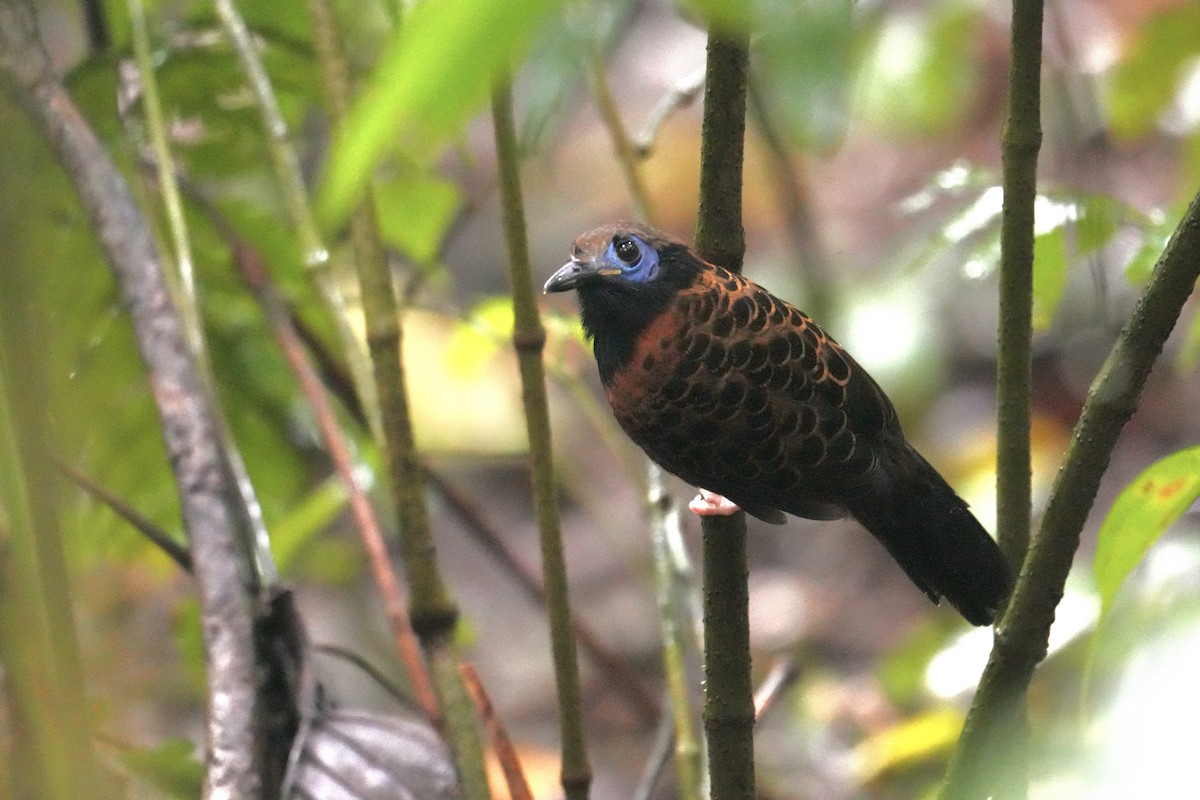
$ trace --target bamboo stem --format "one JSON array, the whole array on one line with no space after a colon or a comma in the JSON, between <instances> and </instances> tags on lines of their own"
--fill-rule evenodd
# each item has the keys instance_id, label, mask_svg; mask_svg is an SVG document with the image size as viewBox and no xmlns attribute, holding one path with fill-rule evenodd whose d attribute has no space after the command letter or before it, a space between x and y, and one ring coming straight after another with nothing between
<instances>
[{"instance_id":1,"label":"bamboo stem","mask_svg":"<svg viewBox=\"0 0 1200 800\"><path fill-rule=\"evenodd\" d=\"M708 737L710 788L712 800L751 800L755 795L753 744L754 711L750 667L745 513L741 511L730 517L702 517L705 637L705 729ZM742 219L742 178L748 59L748 45L746 37L709 31L701 155L700 204L696 238L697 250L709 261L740 273L745 247Z\"/></svg>"},{"instance_id":2,"label":"bamboo stem","mask_svg":"<svg viewBox=\"0 0 1200 800\"><path fill-rule=\"evenodd\" d=\"M534 500L542 554L542 564L557 688L561 750L561 782L568 800L585 800L592 778L583 730L583 717L576 648L572 629L567 574L561 538L561 529L551 446L549 414L542 354L546 338L536 303L529 261L510 85L505 80L493 92L492 106L514 315L513 342L518 359L529 444Z\"/></svg>"}]
</instances>

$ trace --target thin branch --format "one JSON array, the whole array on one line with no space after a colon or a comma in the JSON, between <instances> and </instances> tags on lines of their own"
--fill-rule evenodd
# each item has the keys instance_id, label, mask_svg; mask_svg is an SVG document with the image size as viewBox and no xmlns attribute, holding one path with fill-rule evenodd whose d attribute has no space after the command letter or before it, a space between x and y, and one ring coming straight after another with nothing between
<instances>
[{"instance_id":1,"label":"thin branch","mask_svg":"<svg viewBox=\"0 0 1200 800\"><path fill-rule=\"evenodd\" d=\"M772 120L761 93L752 81L749 87L749 112L766 148L770 162L769 177L775 184L784 216L787 232L798 259L806 290L805 308L809 315L818 320L825 318L830 307L829 281L831 277L828 257L823 246L802 162L790 153Z\"/></svg>"},{"instance_id":2,"label":"thin branch","mask_svg":"<svg viewBox=\"0 0 1200 800\"><path fill-rule=\"evenodd\" d=\"M1012 795L1008 787L1024 780L1026 739L1025 698L1035 666L1045 657L1050 627L1087 517L1121 431L1131 417L1151 369L1200 275L1200 192L1194 198L1156 266L1153 275L1091 387L1052 491L1048 506L1024 564L1007 611L995 635L995 642L940 797L955 800Z\"/></svg>"},{"instance_id":3,"label":"thin branch","mask_svg":"<svg viewBox=\"0 0 1200 800\"><path fill-rule=\"evenodd\" d=\"M0 1L0 69L7 73L20 103L41 132L71 180L95 230L133 324L136 340L149 376L177 486L195 568L207 667L206 798L255 798L261 792L258 675L253 634L253 609L242 559L245 554L237 528L238 512L220 448L219 426L186 341L183 325L171 299L152 233L121 175L51 70L47 55L41 46L29 3Z\"/></svg>"},{"instance_id":4,"label":"thin branch","mask_svg":"<svg viewBox=\"0 0 1200 800\"><path fill-rule=\"evenodd\" d=\"M469 663L464 663L459 666L459 672L473 701L479 715L488 731L495 752L505 777L506 785L511 800L533 800L533 794L528 784L516 750L509 737L502 720L496 712L481 680L473 665Z\"/></svg>"},{"instance_id":5,"label":"thin branch","mask_svg":"<svg viewBox=\"0 0 1200 800\"><path fill-rule=\"evenodd\" d=\"M179 544L171 534L154 523L125 501L71 465L59 460L56 464L60 472L81 489L98 501L105 505L161 550L184 571L188 573L192 573L192 558L186 547Z\"/></svg>"},{"instance_id":6,"label":"thin branch","mask_svg":"<svg viewBox=\"0 0 1200 800\"><path fill-rule=\"evenodd\" d=\"M174 256L174 271L168 273L168 285L175 291L174 300L180 312L201 377L210 395L210 403L217 408L217 391L202 322L195 277L191 242L182 203L180 187L173 165L154 66L144 5L141 0L127 0L132 27L132 36L137 67L133 97L141 96L153 156L146 167L154 172L158 189L167 219ZM267 586L278 585L279 577L272 555L263 511L243 458L225 419L219 416L221 444L231 482L240 494L242 522L249 532L257 577Z\"/></svg>"},{"instance_id":7,"label":"thin branch","mask_svg":"<svg viewBox=\"0 0 1200 800\"><path fill-rule=\"evenodd\" d=\"M662 470L652 464L649 469L648 514L654 545L655 586L658 601L665 674L674 727L675 757L679 797L683 800L699 800L702 796L705 758L696 730L687 664L687 654L696 652L697 642L688 629L692 610L687 602L695 588L690 564L681 545L680 514L677 506L664 488Z\"/></svg>"},{"instance_id":8,"label":"thin branch","mask_svg":"<svg viewBox=\"0 0 1200 800\"><path fill-rule=\"evenodd\" d=\"M442 718L435 692L411 626L382 531L369 500L355 477L355 464L324 387L310 361L283 302L274 287L259 253L235 236L231 242L235 263L254 294L299 385L313 412L324 443L336 470L346 488L350 510L357 530L362 540L377 588L380 594L399 655L406 668L418 704L435 727L441 728Z\"/></svg>"},{"instance_id":9,"label":"thin branch","mask_svg":"<svg viewBox=\"0 0 1200 800\"><path fill-rule=\"evenodd\" d=\"M799 669L795 661L791 658L778 658L772 664L766 677L754 694L754 703L756 720L762 720L785 690L789 688L795 681L799 674Z\"/></svg>"},{"instance_id":10,"label":"thin branch","mask_svg":"<svg viewBox=\"0 0 1200 800\"><path fill-rule=\"evenodd\" d=\"M754 709L751 690L745 514L702 517L705 637L705 727L708 739L710 787L712 800L751 800L755 795L753 748ZM702 140L699 213L696 236L697 250L709 261L740 273L745 247L742 219L742 176L749 44L743 36L709 32Z\"/></svg>"},{"instance_id":11,"label":"thin branch","mask_svg":"<svg viewBox=\"0 0 1200 800\"><path fill-rule=\"evenodd\" d=\"M592 778L583 729L583 715L575 641L572 630L567 573L561 537L561 528L553 461L545 374L542 358L546 335L538 311L528 252L510 85L504 80L493 91L492 114L496 144L514 316L513 342L519 365L527 433L534 502L541 546L543 574L556 679L561 745L561 781L567 800L586 800Z\"/></svg>"},{"instance_id":12,"label":"thin branch","mask_svg":"<svg viewBox=\"0 0 1200 800\"><path fill-rule=\"evenodd\" d=\"M642 129L634 140L638 156L646 159L652 152L662 127L671 116L681 109L691 105L699 95L704 85L705 69L698 69L694 74L681 81L675 86L653 107Z\"/></svg>"},{"instance_id":13,"label":"thin branch","mask_svg":"<svg viewBox=\"0 0 1200 800\"><path fill-rule=\"evenodd\" d=\"M585 56L594 97L604 125L613 144L618 161L624 173L637 216L653 225L653 218L648 196L640 173L640 157L637 149L623 125L604 70L604 64L593 38L588 38L588 51Z\"/></svg>"},{"instance_id":14,"label":"thin branch","mask_svg":"<svg viewBox=\"0 0 1200 800\"><path fill-rule=\"evenodd\" d=\"M1038 155L1042 136L1040 121L1040 88L1043 0L1017 0L1012 8L1012 56L1008 94L1008 114L1002 137L1004 199L1001 224L1000 303L997 364L997 520L998 540L1014 573L1019 570L1029 544L1031 517L1030 410L1032 375L1032 323L1034 220Z\"/></svg>"},{"instance_id":15,"label":"thin branch","mask_svg":"<svg viewBox=\"0 0 1200 800\"><path fill-rule=\"evenodd\" d=\"M441 473L427 466L426 477L428 482L474 538L514 580L530 599L544 608L547 602L546 592L537 576L504 542L494 527L485 517L478 503L450 482ZM659 712L659 702L648 690L640 678L620 656L607 647L589 625L581 618L572 615L572 626L579 645L605 676L608 683L624 695L630 707L645 725L653 724Z\"/></svg>"}]
</instances>

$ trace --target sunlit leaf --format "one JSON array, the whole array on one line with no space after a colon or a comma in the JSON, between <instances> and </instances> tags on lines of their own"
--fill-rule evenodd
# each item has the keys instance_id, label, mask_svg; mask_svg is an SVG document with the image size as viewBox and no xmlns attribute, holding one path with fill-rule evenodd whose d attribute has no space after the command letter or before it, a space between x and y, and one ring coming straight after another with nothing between
<instances>
[{"instance_id":1,"label":"sunlit leaf","mask_svg":"<svg viewBox=\"0 0 1200 800\"><path fill-rule=\"evenodd\" d=\"M961 731L963 719L961 712L953 708L945 707L923 713L873 735L857 747L855 752L860 780L865 783L875 780L888 772L926 761L951 747L957 739Z\"/></svg>"},{"instance_id":2,"label":"sunlit leaf","mask_svg":"<svg viewBox=\"0 0 1200 800\"><path fill-rule=\"evenodd\" d=\"M1127 264L1125 271L1126 278L1133 284L1142 285L1148 282L1161 255L1165 249L1172 231L1165 222L1160 222L1149 229L1145 235L1145 240L1142 245Z\"/></svg>"},{"instance_id":3,"label":"sunlit leaf","mask_svg":"<svg viewBox=\"0 0 1200 800\"><path fill-rule=\"evenodd\" d=\"M940 131L959 120L970 107L970 93L976 85L975 76L978 66L971 43L976 39L974 32L980 21L979 9L972 4L948 0L926 14L901 11L885 17L867 53L858 80L858 101L864 116L878 126L908 133L924 133Z\"/></svg>"},{"instance_id":4,"label":"sunlit leaf","mask_svg":"<svg viewBox=\"0 0 1200 800\"><path fill-rule=\"evenodd\" d=\"M419 162L424 162L483 105L499 73L516 62L542 17L557 5L553 0L427 0L414 8L389 44L370 82L356 101L333 140L331 156L318 197L322 218L333 226L345 219L374 167L394 142Z\"/></svg>"},{"instance_id":5,"label":"sunlit leaf","mask_svg":"<svg viewBox=\"0 0 1200 800\"><path fill-rule=\"evenodd\" d=\"M1107 245L1115 234L1123 211L1119 203L1112 198L1100 195L1089 195L1077 199L1075 229L1077 251L1079 255L1087 255Z\"/></svg>"},{"instance_id":6,"label":"sunlit leaf","mask_svg":"<svg viewBox=\"0 0 1200 800\"><path fill-rule=\"evenodd\" d=\"M1178 517L1200 497L1200 447L1193 447L1173 454L1153 464L1121 492L1105 519L1098 534L1094 565L1094 569L1102 603L1102 614L1107 612L1124 580L1152 546Z\"/></svg>"},{"instance_id":7,"label":"sunlit leaf","mask_svg":"<svg viewBox=\"0 0 1200 800\"><path fill-rule=\"evenodd\" d=\"M1179 351L1176 360L1176 366L1182 371L1192 371L1200 362L1200 313L1195 313Z\"/></svg>"},{"instance_id":8,"label":"sunlit leaf","mask_svg":"<svg viewBox=\"0 0 1200 800\"><path fill-rule=\"evenodd\" d=\"M514 326L514 317L511 300L505 296L484 300L471 310L466 320L457 324L454 328L447 346L447 363L452 374L464 379L477 378L485 367L495 356L502 346L510 342Z\"/></svg>"},{"instance_id":9,"label":"sunlit leaf","mask_svg":"<svg viewBox=\"0 0 1200 800\"><path fill-rule=\"evenodd\" d=\"M281 572L287 576L299 554L345 510L348 499L346 488L339 475L333 475L311 490L284 514L271 524L271 540L272 550Z\"/></svg>"},{"instance_id":10,"label":"sunlit leaf","mask_svg":"<svg viewBox=\"0 0 1200 800\"><path fill-rule=\"evenodd\" d=\"M1200 3L1183 3L1163 10L1150 18L1127 57L1116 67L1105 99L1110 127L1118 137L1136 137L1151 130L1174 97L1184 65L1200 52L1200 38L1195 34L1200 28Z\"/></svg>"},{"instance_id":11,"label":"sunlit leaf","mask_svg":"<svg viewBox=\"0 0 1200 800\"><path fill-rule=\"evenodd\" d=\"M1043 330L1049 327L1066 285L1067 271L1064 229L1061 225L1047 233L1037 236L1034 242L1033 295L1032 323L1035 329Z\"/></svg>"}]
</instances>

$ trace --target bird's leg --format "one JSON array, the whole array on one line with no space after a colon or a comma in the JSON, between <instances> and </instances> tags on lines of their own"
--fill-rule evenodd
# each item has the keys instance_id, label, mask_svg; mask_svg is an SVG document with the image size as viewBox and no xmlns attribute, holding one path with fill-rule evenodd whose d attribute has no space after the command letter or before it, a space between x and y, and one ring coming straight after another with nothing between
<instances>
[{"instance_id":1,"label":"bird's leg","mask_svg":"<svg viewBox=\"0 0 1200 800\"><path fill-rule=\"evenodd\" d=\"M689 510L699 516L729 516L740 510L739 506L723 496L707 490L700 488L699 493L689 504Z\"/></svg>"}]
</instances>

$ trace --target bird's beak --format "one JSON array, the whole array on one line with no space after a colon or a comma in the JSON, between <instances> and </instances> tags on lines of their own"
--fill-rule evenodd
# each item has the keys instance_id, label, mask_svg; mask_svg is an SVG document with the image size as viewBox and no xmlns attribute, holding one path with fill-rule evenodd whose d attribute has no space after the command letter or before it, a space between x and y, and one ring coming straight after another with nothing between
<instances>
[{"instance_id":1,"label":"bird's beak","mask_svg":"<svg viewBox=\"0 0 1200 800\"><path fill-rule=\"evenodd\" d=\"M574 258L555 272L547 281L544 286L544 293L561 292L576 288L579 282L589 275L595 274L596 270L593 263L578 260Z\"/></svg>"}]
</instances>

